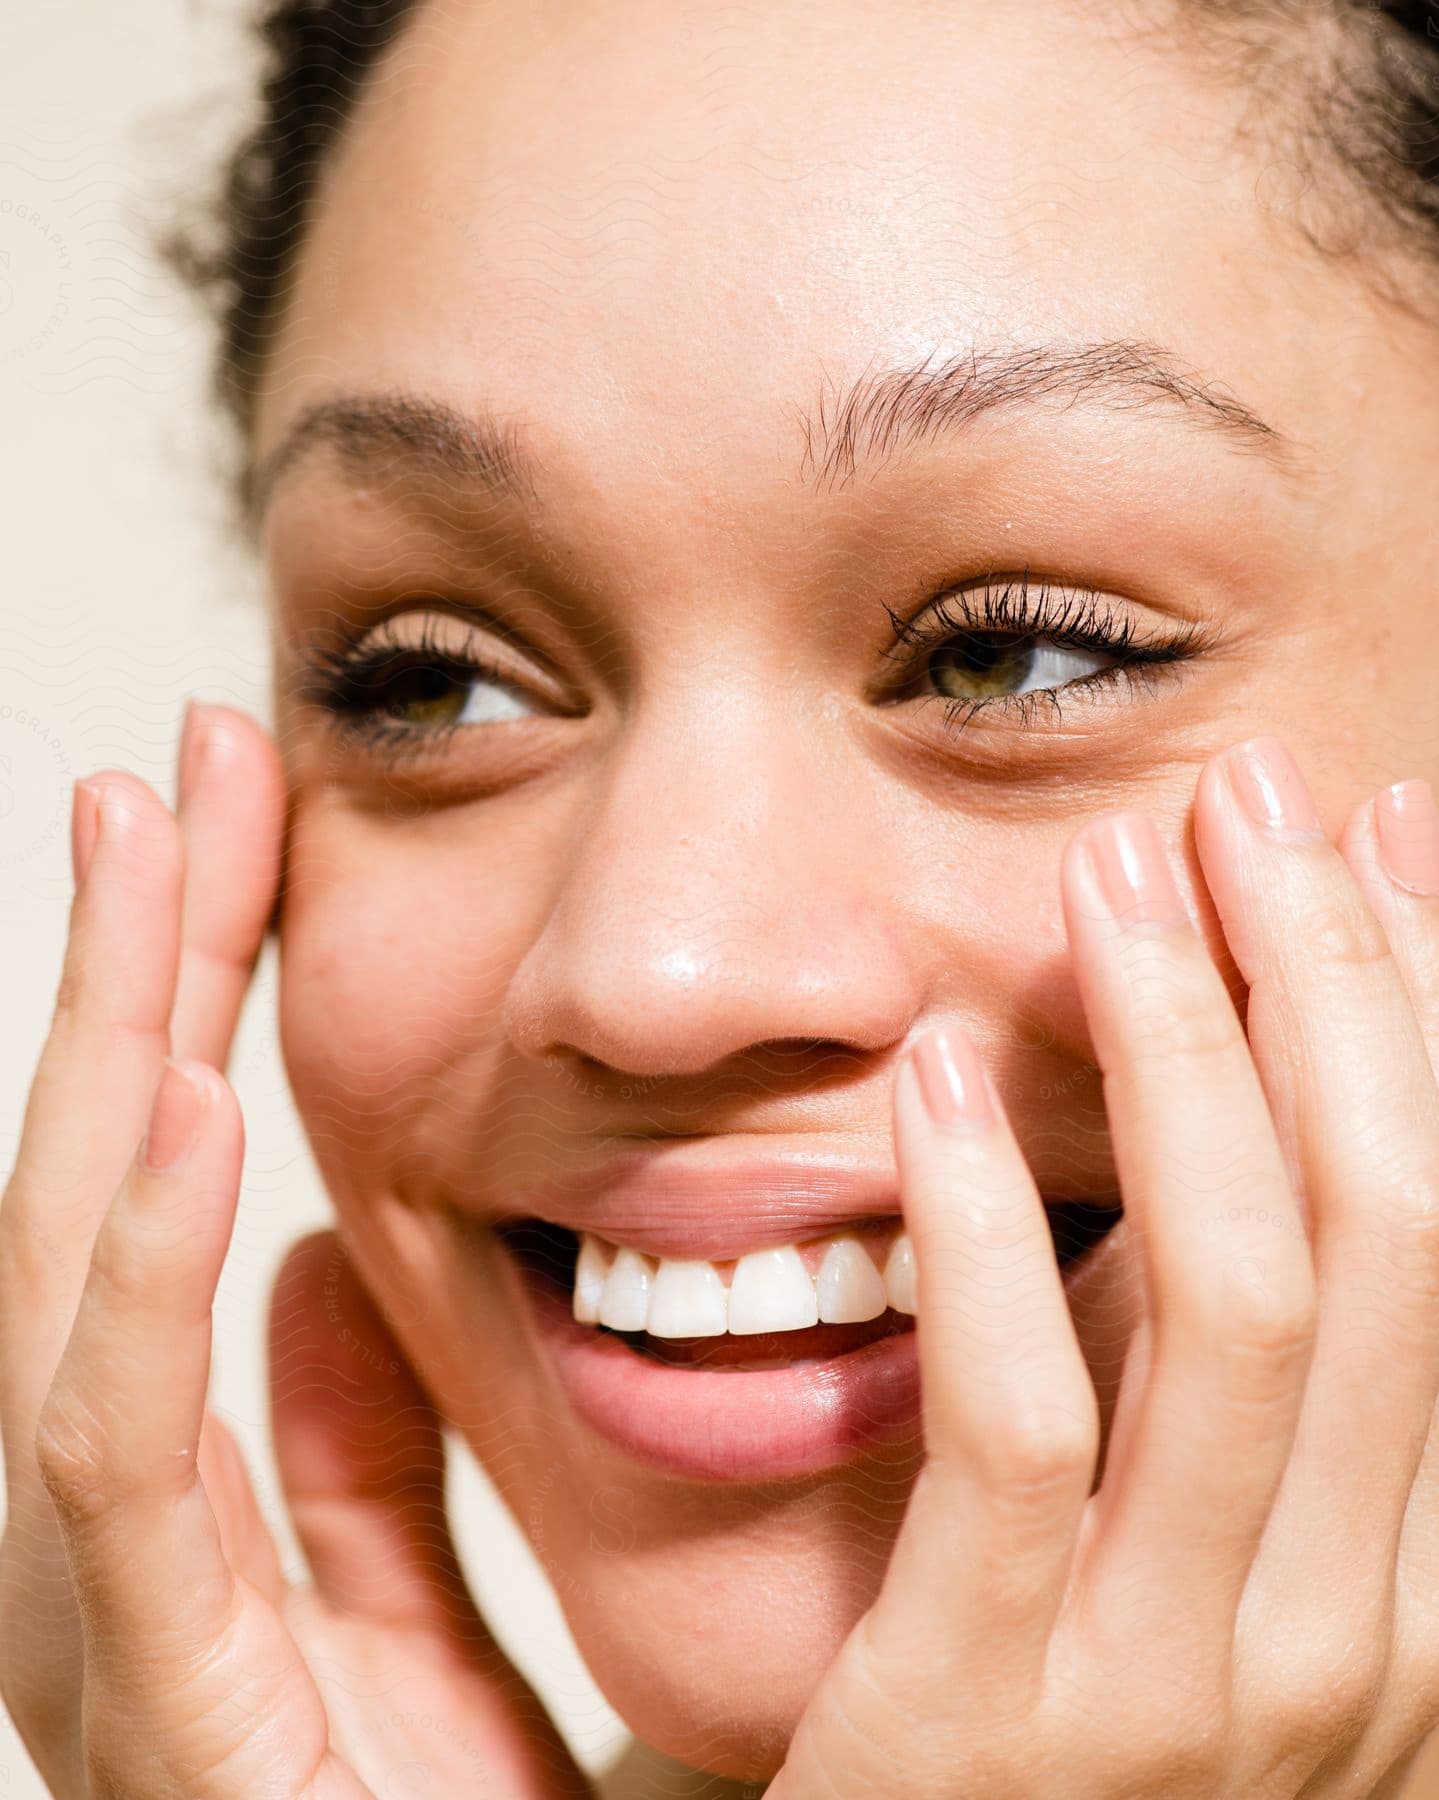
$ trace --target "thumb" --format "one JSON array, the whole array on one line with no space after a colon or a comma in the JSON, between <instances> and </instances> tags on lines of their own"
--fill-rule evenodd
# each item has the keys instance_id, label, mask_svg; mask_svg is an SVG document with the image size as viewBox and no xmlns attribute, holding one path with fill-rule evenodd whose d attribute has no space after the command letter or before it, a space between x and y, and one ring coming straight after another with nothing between
<instances>
[{"instance_id":1,"label":"thumb","mask_svg":"<svg viewBox=\"0 0 1439 1800\"><path fill-rule=\"evenodd\" d=\"M541 1703L489 1633L466 1583L445 1512L445 1449L440 1419L333 1230L303 1238L291 1247L275 1281L270 1312L271 1426L277 1464L295 1529L320 1597L343 1615L427 1634L483 1731L496 1770L512 1785L505 1791L569 1800L592 1791Z\"/></svg>"},{"instance_id":2,"label":"thumb","mask_svg":"<svg viewBox=\"0 0 1439 1800\"><path fill-rule=\"evenodd\" d=\"M340 1612L398 1626L422 1627L485 1659L498 1654L463 1577L445 1510L445 1451L440 1421L333 1230L309 1235L290 1247L272 1290L269 1321L270 1411L276 1459L289 1510L318 1593Z\"/></svg>"},{"instance_id":3,"label":"thumb","mask_svg":"<svg viewBox=\"0 0 1439 1800\"><path fill-rule=\"evenodd\" d=\"M197 1447L197 1467L216 1520L223 1554L227 1562L280 1611L288 1587L273 1539L261 1512L241 1450L232 1433L213 1409L206 1407Z\"/></svg>"}]
</instances>

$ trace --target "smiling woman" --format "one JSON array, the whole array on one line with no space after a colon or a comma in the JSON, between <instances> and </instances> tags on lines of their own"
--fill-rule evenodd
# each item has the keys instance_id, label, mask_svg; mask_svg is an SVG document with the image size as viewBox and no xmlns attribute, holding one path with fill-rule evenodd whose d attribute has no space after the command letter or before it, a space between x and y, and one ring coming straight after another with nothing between
<instances>
[{"instance_id":1,"label":"smiling woman","mask_svg":"<svg viewBox=\"0 0 1439 1800\"><path fill-rule=\"evenodd\" d=\"M384 1694L416 1678L506 1794L587 1792L557 1733L478 1618L444 1520L443 1422L480 1456L548 1571L595 1679L646 1747L777 1800L1055 1794L1082 1800L1421 1800L1439 1696L1439 827L1431 476L1439 449L1439 18L1431 7L1256 0L921 7L318 0L271 7L263 116L228 168L211 238L173 248L220 318L217 394L237 426L236 504L266 571L273 627L275 731L221 708L191 713L179 819L137 778L111 770L78 792L72 950L0 1236L7 1360L24 1363L27 1219L108 1055L122 1158L96 1156L97 1208L64 1357L9 1383L6 1459L21 1471L0 1567L0 1680L56 1792L392 1794L412 1748ZM314 1587L283 1584L237 1460L203 1402L208 1314L239 1184L238 1110L220 1069L243 980L202 1004L213 966L246 972L268 918L280 935L283 1053L338 1228L296 1245L274 1298L275 1442ZM60 1579L75 1607L44 1626L13 1598ZM659 1772L631 1764L611 1792L661 1793ZM148 1062L109 1027L145 1017ZM435 1791L477 1791L470 1752ZM160 1251L137 1219L180 1221Z\"/></svg>"}]
</instances>

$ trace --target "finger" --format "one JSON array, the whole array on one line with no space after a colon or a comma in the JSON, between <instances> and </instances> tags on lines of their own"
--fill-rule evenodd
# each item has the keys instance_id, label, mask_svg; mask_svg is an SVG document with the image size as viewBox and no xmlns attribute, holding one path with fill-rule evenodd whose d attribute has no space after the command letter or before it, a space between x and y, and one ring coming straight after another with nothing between
<instances>
[{"instance_id":1,"label":"finger","mask_svg":"<svg viewBox=\"0 0 1439 1800\"><path fill-rule=\"evenodd\" d=\"M157 1591L173 1595L173 1578L204 1597L224 1568L215 1531L193 1531L196 1497L213 1525L195 1470L210 1367L212 1294L229 1238L242 1149L241 1121L231 1091L203 1064L188 1062L165 1067L149 1128L100 1226L75 1319L37 1425L37 1463L57 1506L73 1570L90 1603L105 1607L111 1630L145 1628ZM193 1136L196 1148L173 1168L153 1169L148 1160L175 1161ZM166 1551L163 1534L168 1523L177 1524L176 1543Z\"/></svg>"},{"instance_id":2,"label":"finger","mask_svg":"<svg viewBox=\"0 0 1439 1800\"><path fill-rule=\"evenodd\" d=\"M1385 788L1354 810L1341 837L1340 850L1366 899L1383 926L1427 1044L1432 1069L1439 1073L1439 813L1429 781L1412 779Z\"/></svg>"},{"instance_id":3,"label":"finger","mask_svg":"<svg viewBox=\"0 0 1439 1800\"><path fill-rule=\"evenodd\" d=\"M86 1752L118 1792L201 1792L198 1782L223 1765L236 1793L261 1791L275 1761L322 1760L327 1731L323 1707L290 1635L272 1608L232 1571L197 1464L211 1354L214 1292L233 1227L243 1151L243 1127L234 1094L219 1074L196 1060L167 1064L144 1140L99 1229L75 1321L38 1423L34 1453L60 1522L84 1627Z\"/></svg>"},{"instance_id":4,"label":"finger","mask_svg":"<svg viewBox=\"0 0 1439 1800\"><path fill-rule=\"evenodd\" d=\"M223 1557L228 1566L249 1581L273 1606L280 1608L290 1585L283 1573L274 1539L261 1513L242 1452L231 1431L213 1409L205 1409L197 1453L197 1471L215 1516Z\"/></svg>"},{"instance_id":5,"label":"finger","mask_svg":"<svg viewBox=\"0 0 1439 1800\"><path fill-rule=\"evenodd\" d=\"M1414 1006L1434 1070L1439 1070L1439 816L1430 782L1411 778L1383 790L1353 810L1339 848L1385 931ZM1405 1511L1396 1576L1396 1630L1402 1666L1424 1667L1439 1628L1439 1430L1432 1415Z\"/></svg>"},{"instance_id":6,"label":"finger","mask_svg":"<svg viewBox=\"0 0 1439 1800\"><path fill-rule=\"evenodd\" d=\"M1308 1203L1319 1294L1319 1331L1296 1448L1256 1574L1255 1633L1273 1630L1273 1609L1292 1605L1300 1570L1321 1561L1344 1577L1313 1599L1328 1610L1304 1629L1319 1658L1334 1645L1367 1647L1390 1635L1399 1536L1439 1384L1439 1096L1427 1043L1393 947L1351 866L1329 840L1301 774L1278 739L1264 737L1236 747L1204 771L1196 797L1196 834L1211 891L1250 994L1247 1020L1254 1057Z\"/></svg>"},{"instance_id":7,"label":"finger","mask_svg":"<svg viewBox=\"0 0 1439 1800\"><path fill-rule=\"evenodd\" d=\"M181 742L178 792L179 816L185 842L187 874L183 904L181 961L171 1024L172 1055L195 1056L221 1069L226 1066L239 1014L249 986L278 884L285 795L282 764L272 739L255 720L233 708L190 703Z\"/></svg>"},{"instance_id":8,"label":"finger","mask_svg":"<svg viewBox=\"0 0 1439 1800\"><path fill-rule=\"evenodd\" d=\"M15 1168L0 1207L0 1416L12 1503L15 1481L28 1469L35 1420L68 1334L101 1218L115 1193L145 1123L168 1045L168 1025L178 965L180 901L184 876L183 845L172 814L148 786L122 770L97 776L96 836L87 874L72 902L69 934L53 1018L30 1090ZM79 824L92 803L77 793Z\"/></svg>"},{"instance_id":9,"label":"finger","mask_svg":"<svg viewBox=\"0 0 1439 1800\"><path fill-rule=\"evenodd\" d=\"M287 1253L272 1292L269 1326L272 1437L288 1508L319 1595L336 1610L393 1628L423 1631L440 1652L443 1665L458 1672L476 1720L488 1721L495 1741L523 1744L525 1768L543 1773L547 1793L589 1793L547 1711L507 1658L483 1621L464 1575L446 1512L445 1450L439 1417L334 1231L301 1238Z\"/></svg>"},{"instance_id":10,"label":"finger","mask_svg":"<svg viewBox=\"0 0 1439 1800\"><path fill-rule=\"evenodd\" d=\"M1097 1405L1071 1321L1043 1205L992 1082L966 1033L949 1025L918 1040L896 1074L894 1132L903 1211L915 1258L926 1456L866 1636L881 1665L946 1684L962 1671L968 1688L991 1682L1014 1698L1036 1686L1092 1479L1098 1445Z\"/></svg>"},{"instance_id":11,"label":"finger","mask_svg":"<svg viewBox=\"0 0 1439 1800\"><path fill-rule=\"evenodd\" d=\"M125 771L104 771L76 788L72 835L78 883L52 1023L33 1078L15 1167L0 1205L0 1436L3 1440L7 1502L5 1535L0 1547L0 1671L13 1712L27 1719L27 1743L43 1770L67 1781L72 1773L59 1759L74 1751L70 1710L78 1693L80 1629L64 1541L33 1455L36 1423L75 1316L97 1230L145 1125L165 1051L178 957L183 847L173 816L147 785Z\"/></svg>"},{"instance_id":12,"label":"finger","mask_svg":"<svg viewBox=\"0 0 1439 1800\"><path fill-rule=\"evenodd\" d=\"M70 911L70 929L52 1024L33 1079L17 1161L0 1208L0 1425L6 1473L8 1523L0 1552L0 1677L51 1733L70 1735L69 1709L78 1690L80 1627L55 1510L34 1463L35 1424L73 1322L100 1219L111 1202L145 1123L167 1047L178 965L185 848L172 814L146 784L126 771L104 771L76 788L71 841L77 884ZM36 1742L31 1748L43 1765L48 1745Z\"/></svg>"},{"instance_id":13,"label":"finger","mask_svg":"<svg viewBox=\"0 0 1439 1800\"><path fill-rule=\"evenodd\" d=\"M272 1292L269 1325L272 1437L288 1508L318 1591L340 1611L397 1624L412 1624L487 1648L492 1642L464 1580L445 1511L445 1449L439 1420L406 1359L365 1289L335 1231L325 1231L302 1238L288 1251Z\"/></svg>"},{"instance_id":14,"label":"finger","mask_svg":"<svg viewBox=\"0 0 1439 1800\"><path fill-rule=\"evenodd\" d=\"M1061 867L1062 896L1073 959L1104 1084L1106 1112L1126 1215L1141 1254L1147 1299L1144 1360L1125 1370L1081 1577L1091 1620L1112 1641L1142 1642L1177 1695L1226 1693L1234 1625L1248 1574L1283 1474L1298 1419L1311 1346L1315 1299L1309 1250L1262 1088L1225 983L1187 915L1158 832L1146 814L1120 811L1089 824L1067 844Z\"/></svg>"}]
</instances>

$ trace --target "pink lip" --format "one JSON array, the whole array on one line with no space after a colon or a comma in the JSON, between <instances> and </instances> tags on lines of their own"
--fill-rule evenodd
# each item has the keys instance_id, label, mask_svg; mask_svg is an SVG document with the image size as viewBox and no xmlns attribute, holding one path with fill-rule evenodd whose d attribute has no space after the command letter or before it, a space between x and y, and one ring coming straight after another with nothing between
<instances>
[{"instance_id":1,"label":"pink lip","mask_svg":"<svg viewBox=\"0 0 1439 1800\"><path fill-rule=\"evenodd\" d=\"M790 1478L833 1467L886 1442L918 1445L921 1420L920 1370L914 1330L888 1336L838 1356L766 1371L675 1368L647 1358L617 1337L573 1320L570 1295L561 1284L530 1274L506 1251L503 1262L570 1407L585 1424L633 1459L675 1476L714 1481L757 1481ZM610 1153L545 1185L511 1191L508 1217L543 1219L657 1256L725 1261L755 1250L899 1216L901 1209L895 1173L852 1154L781 1149L730 1136L660 1142ZM1066 1288L1090 1261L1084 1256L1063 1271Z\"/></svg>"},{"instance_id":2,"label":"pink lip","mask_svg":"<svg viewBox=\"0 0 1439 1800\"><path fill-rule=\"evenodd\" d=\"M917 1444L920 1425L919 1365L914 1331L896 1334L837 1357L785 1369L723 1372L668 1367L647 1359L619 1339L573 1320L567 1295L554 1283L525 1276L507 1255L507 1273L522 1288L541 1343L572 1408L589 1427L632 1458L670 1475L699 1480L737 1482L795 1478L846 1462L867 1449L896 1440Z\"/></svg>"},{"instance_id":3,"label":"pink lip","mask_svg":"<svg viewBox=\"0 0 1439 1800\"><path fill-rule=\"evenodd\" d=\"M898 1217L901 1208L893 1171L803 1151L757 1156L752 1148L725 1149L725 1139L674 1140L650 1149L612 1153L567 1181L562 1178L542 1190L513 1195L513 1212L584 1230L655 1256L724 1261L756 1249L803 1240L867 1220Z\"/></svg>"}]
</instances>

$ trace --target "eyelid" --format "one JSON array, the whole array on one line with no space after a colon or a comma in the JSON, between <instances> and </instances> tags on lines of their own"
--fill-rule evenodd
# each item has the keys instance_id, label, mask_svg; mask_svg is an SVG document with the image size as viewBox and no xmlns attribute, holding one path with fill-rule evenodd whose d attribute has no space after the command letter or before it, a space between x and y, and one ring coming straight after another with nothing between
<instances>
[{"instance_id":1,"label":"eyelid","mask_svg":"<svg viewBox=\"0 0 1439 1800\"><path fill-rule=\"evenodd\" d=\"M585 711L585 703L547 657L533 648L506 622L485 609L429 596L416 596L392 608L357 634L323 632L300 660L304 668L334 672L343 667L358 668L371 659L435 656L473 667L475 673L535 691L544 702L564 712Z\"/></svg>"},{"instance_id":2,"label":"eyelid","mask_svg":"<svg viewBox=\"0 0 1439 1800\"><path fill-rule=\"evenodd\" d=\"M992 574L942 589L906 619L886 607L896 641L884 654L902 670L876 697L888 702L927 706L937 701L944 707L944 733L956 737L971 720L988 716L998 720L1001 729L1020 730L1042 709L1061 721L1068 701L1099 704L1102 696L1120 687L1149 688L1159 671L1176 674L1214 641L1210 626L1191 619L1167 630L1140 631L1131 605L1100 590L1047 580L1031 581L1027 567L1019 577ZM1107 657L1107 666L1056 684L1015 693L968 697L910 691L927 676L930 657L943 646L965 635L999 634Z\"/></svg>"}]
</instances>

